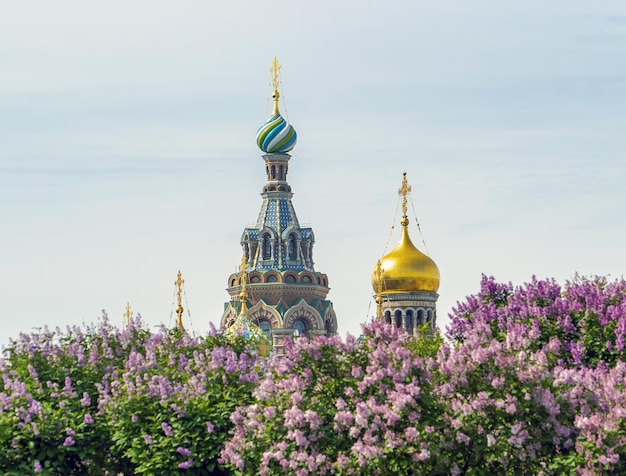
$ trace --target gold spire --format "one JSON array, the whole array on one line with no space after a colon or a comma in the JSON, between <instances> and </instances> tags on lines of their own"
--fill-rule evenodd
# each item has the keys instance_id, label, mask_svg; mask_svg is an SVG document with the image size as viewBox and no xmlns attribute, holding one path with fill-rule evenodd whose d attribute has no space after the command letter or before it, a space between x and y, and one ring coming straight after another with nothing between
<instances>
[{"instance_id":1,"label":"gold spire","mask_svg":"<svg viewBox=\"0 0 626 476\"><path fill-rule=\"evenodd\" d=\"M402 197L402 210L403 216L401 221L401 225L405 228L408 224L407 209L407 198L412 189L408 184L406 176L406 172L403 172L403 178L401 186L398 190L398 194Z\"/></svg>"},{"instance_id":2,"label":"gold spire","mask_svg":"<svg viewBox=\"0 0 626 476\"><path fill-rule=\"evenodd\" d=\"M129 327L131 326L131 322L132 314L131 307L128 301L127 304L126 309L124 315L126 322L127 327Z\"/></svg>"},{"instance_id":3,"label":"gold spire","mask_svg":"<svg viewBox=\"0 0 626 476\"><path fill-rule=\"evenodd\" d=\"M247 302L248 296L246 288L247 272L247 261L245 253L242 256L240 271L240 279L241 285L240 300L241 306L239 316L247 316L248 312L247 306Z\"/></svg>"},{"instance_id":4,"label":"gold spire","mask_svg":"<svg viewBox=\"0 0 626 476\"><path fill-rule=\"evenodd\" d=\"M179 270L177 275L177 279L174 283L176 287L176 292L177 296L178 304L176 308L177 320L177 328L183 330L184 328L182 320L182 316L184 311L182 304L182 286L184 283L180 270Z\"/></svg>"},{"instance_id":5,"label":"gold spire","mask_svg":"<svg viewBox=\"0 0 626 476\"><path fill-rule=\"evenodd\" d=\"M274 103L273 115L280 115L279 108L279 104L278 106L280 95L278 91L279 77L279 73L282 66L278 62L276 55L273 60L272 66L270 67L270 71L272 74L272 78L273 94L272 96Z\"/></svg>"},{"instance_id":6,"label":"gold spire","mask_svg":"<svg viewBox=\"0 0 626 476\"><path fill-rule=\"evenodd\" d=\"M383 315L382 312L382 306L383 302L382 293L383 283L382 279L383 271L380 259L379 259L375 268L374 273L375 279L377 283L376 296L375 300L377 304L377 312L376 316L378 320L382 320Z\"/></svg>"}]
</instances>

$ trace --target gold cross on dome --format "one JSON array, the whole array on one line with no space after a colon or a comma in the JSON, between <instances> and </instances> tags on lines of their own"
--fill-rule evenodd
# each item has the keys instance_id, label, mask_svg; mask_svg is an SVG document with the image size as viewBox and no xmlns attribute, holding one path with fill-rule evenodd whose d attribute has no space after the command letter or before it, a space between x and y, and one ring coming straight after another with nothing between
<instances>
[{"instance_id":1,"label":"gold cross on dome","mask_svg":"<svg viewBox=\"0 0 626 476\"><path fill-rule=\"evenodd\" d=\"M398 194L402 197L402 206L403 216L406 217L407 215L407 197L411 190L411 186L407 183L406 172L403 172L403 176L402 185L398 190Z\"/></svg>"},{"instance_id":2,"label":"gold cross on dome","mask_svg":"<svg viewBox=\"0 0 626 476\"><path fill-rule=\"evenodd\" d=\"M270 71L272 74L272 83L274 91L278 90L279 77L279 73L282 66L278 63L277 57L275 56L273 60L272 66L270 67Z\"/></svg>"}]
</instances>

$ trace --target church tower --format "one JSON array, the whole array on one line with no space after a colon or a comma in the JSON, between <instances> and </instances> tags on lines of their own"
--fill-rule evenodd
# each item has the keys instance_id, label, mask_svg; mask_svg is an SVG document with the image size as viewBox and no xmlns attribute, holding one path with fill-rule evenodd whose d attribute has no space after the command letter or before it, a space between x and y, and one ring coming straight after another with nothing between
<instances>
[{"instance_id":1,"label":"church tower","mask_svg":"<svg viewBox=\"0 0 626 476\"><path fill-rule=\"evenodd\" d=\"M411 333L427 321L432 333L436 326L436 304L440 279L439 269L432 259L417 249L412 242L409 235L407 211L407 198L411 191L404 172L401 186L398 192L402 201L401 238L396 247L378 261L372 273L372 284L377 305L377 317L404 329Z\"/></svg>"},{"instance_id":2,"label":"church tower","mask_svg":"<svg viewBox=\"0 0 626 476\"><path fill-rule=\"evenodd\" d=\"M247 293L243 293L247 300L245 304L250 321L272 336L274 348L280 353L284 338L301 335L334 334L337 330L337 322L332 304L326 297L329 291L328 277L314 269L313 250L315 239L312 228L300 225L292 201L293 193L287 181L288 168L291 157L288 153L294 148L297 138L295 129L281 115L279 109L279 72L281 67L275 57L271 68L273 88L273 115L257 130L256 143L262 151L267 181L262 190L262 204L255 225L244 229L241 242L247 269ZM220 326L227 328L234 324L241 308L241 273L230 274L227 290L231 299L226 303Z\"/></svg>"}]
</instances>

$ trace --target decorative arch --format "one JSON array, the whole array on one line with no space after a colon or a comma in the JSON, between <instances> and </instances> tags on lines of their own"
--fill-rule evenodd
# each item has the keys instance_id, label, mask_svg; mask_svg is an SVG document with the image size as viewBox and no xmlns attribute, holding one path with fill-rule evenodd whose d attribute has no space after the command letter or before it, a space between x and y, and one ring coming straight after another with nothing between
<instances>
[{"instance_id":1,"label":"decorative arch","mask_svg":"<svg viewBox=\"0 0 626 476\"><path fill-rule=\"evenodd\" d=\"M280 273L273 271L269 271L263 276L265 284L266 283L282 283L282 277Z\"/></svg>"},{"instance_id":2,"label":"decorative arch","mask_svg":"<svg viewBox=\"0 0 626 476\"><path fill-rule=\"evenodd\" d=\"M272 329L281 328L283 327L283 320L277 310L272 307L261 300L251 308L248 312L253 322L259 322L263 320L270 322Z\"/></svg>"},{"instance_id":3,"label":"decorative arch","mask_svg":"<svg viewBox=\"0 0 626 476\"><path fill-rule=\"evenodd\" d=\"M231 326L235 321L238 315L236 310L234 308L230 302L222 317L220 322L220 326L222 329L226 329Z\"/></svg>"},{"instance_id":4,"label":"decorative arch","mask_svg":"<svg viewBox=\"0 0 626 476\"><path fill-rule=\"evenodd\" d=\"M283 277L283 281L286 283L295 283L299 280L298 279L297 273L293 272L286 272Z\"/></svg>"},{"instance_id":5,"label":"decorative arch","mask_svg":"<svg viewBox=\"0 0 626 476\"><path fill-rule=\"evenodd\" d=\"M302 238L300 230L293 224L291 224L282 232L281 236L284 240L288 239L289 235L293 234L299 240L303 239Z\"/></svg>"},{"instance_id":6,"label":"decorative arch","mask_svg":"<svg viewBox=\"0 0 626 476\"><path fill-rule=\"evenodd\" d=\"M299 280L302 283L307 283L307 284L316 282L315 277L312 273L305 271L300 273Z\"/></svg>"},{"instance_id":7,"label":"decorative arch","mask_svg":"<svg viewBox=\"0 0 626 476\"><path fill-rule=\"evenodd\" d=\"M296 320L301 319L308 321L310 324L310 328L315 330L324 329L324 324L321 316L318 311L303 300L302 299L299 303L292 307L285 313L284 320L285 328L291 328Z\"/></svg>"},{"instance_id":8,"label":"decorative arch","mask_svg":"<svg viewBox=\"0 0 626 476\"><path fill-rule=\"evenodd\" d=\"M328 335L332 335L337 333L337 320L335 312L331 304L326 310L324 317L324 327Z\"/></svg>"}]
</instances>

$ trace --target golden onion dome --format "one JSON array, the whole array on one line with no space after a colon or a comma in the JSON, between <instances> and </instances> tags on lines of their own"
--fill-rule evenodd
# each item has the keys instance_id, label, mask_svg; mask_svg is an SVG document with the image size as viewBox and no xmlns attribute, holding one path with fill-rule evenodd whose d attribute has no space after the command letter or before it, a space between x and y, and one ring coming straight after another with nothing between
<instances>
[{"instance_id":1,"label":"golden onion dome","mask_svg":"<svg viewBox=\"0 0 626 476\"><path fill-rule=\"evenodd\" d=\"M397 246L380 260L380 269L378 263L372 274L372 286L375 293L388 294L397 294L423 291L430 292L437 292L440 284L440 275L438 267L432 259L418 250L413 244L408 234L408 219L404 216L402 222L402 229L401 238Z\"/></svg>"}]
</instances>

